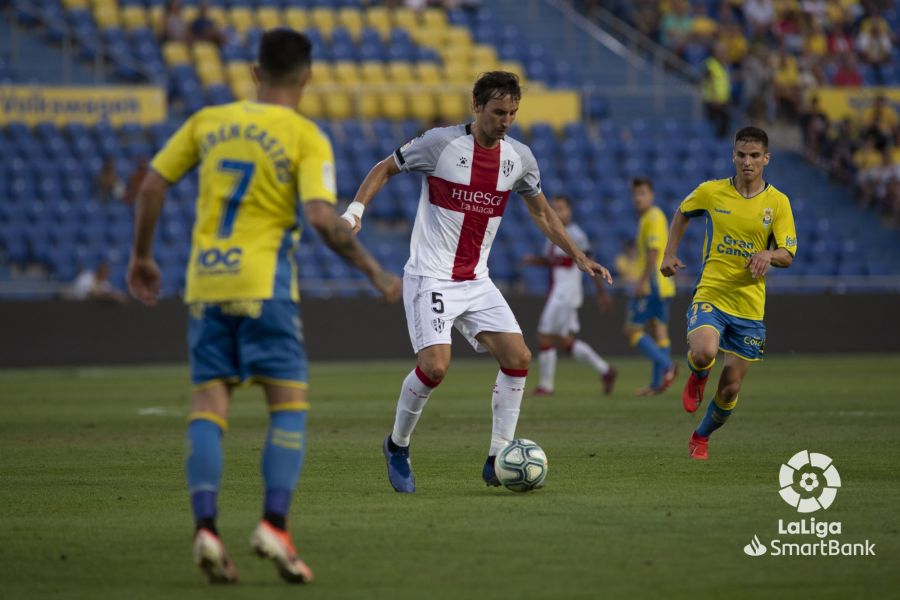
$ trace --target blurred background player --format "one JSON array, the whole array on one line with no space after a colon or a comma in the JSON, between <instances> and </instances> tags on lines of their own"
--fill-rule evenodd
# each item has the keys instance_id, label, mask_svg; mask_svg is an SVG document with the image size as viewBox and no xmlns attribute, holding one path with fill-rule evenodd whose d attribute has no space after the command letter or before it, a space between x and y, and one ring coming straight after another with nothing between
<instances>
[{"instance_id":1,"label":"blurred background player","mask_svg":"<svg viewBox=\"0 0 900 600\"><path fill-rule=\"evenodd\" d=\"M576 268L573 259L548 240L545 245L544 256L525 256L524 263L531 265L549 267L551 276L550 291L539 321L537 339L539 348L538 361L540 372L540 383L531 394L535 396L553 395L558 349L571 354L577 360L591 366L600 377L605 395L612 392L617 373L616 369L601 358L588 343L574 337L581 330L577 312L583 301L582 272ZM572 210L570 198L558 194L552 198L550 204L564 226L568 235L582 251L589 255L591 251L588 237L580 227L572 221ZM596 285L597 301L602 312L609 312L612 307L612 300L601 285Z\"/></svg>"},{"instance_id":2,"label":"blurred background player","mask_svg":"<svg viewBox=\"0 0 900 600\"><path fill-rule=\"evenodd\" d=\"M663 277L659 271L663 259L662 252L666 245L668 222L662 210L654 204L654 191L651 179L637 177L631 181L631 190L634 207L639 217L636 241L638 278L634 285L626 319L625 334L632 347L639 349L653 364L650 385L637 391L639 395L659 394L666 390L677 377L677 366L671 361L668 325L670 300L675 294L675 281Z\"/></svg>"},{"instance_id":3,"label":"blurred background player","mask_svg":"<svg viewBox=\"0 0 900 600\"><path fill-rule=\"evenodd\" d=\"M352 236L350 226L335 213L335 177L331 142L312 122L294 112L310 74L310 41L303 35L283 28L264 33L259 48L259 63L253 69L259 99L203 109L187 120L155 157L138 193L134 246L127 278L132 293L147 305L154 305L160 288L160 272L152 254L153 236L167 189L196 165L200 170L200 188L186 291L190 311L189 336L193 400L187 435L188 449L186 472L196 524L193 558L211 582L235 582L238 575L220 540L216 526L217 495L223 468L221 439L226 427L232 388L243 382L262 383L270 412L270 426L263 449L262 474L265 488L264 517L251 537L254 552L272 559L285 581L301 583L313 580L312 570L296 555L286 524L290 501L299 478L304 455L307 400L307 364L299 316L297 274L293 254L300 235L299 209L331 248L363 271L388 300L399 299L400 279L386 273Z\"/></svg>"},{"instance_id":4,"label":"blurred background player","mask_svg":"<svg viewBox=\"0 0 900 600\"><path fill-rule=\"evenodd\" d=\"M735 134L733 158L736 174L733 178L705 182L696 188L681 204L673 219L661 269L663 275L670 277L686 265L675 255L690 218L705 215L707 229L701 273L688 312L688 363L692 372L685 386L682 397L685 410L694 413L702 402L704 388L719 349L725 353L725 363L713 401L689 442L690 458L704 460L708 458L708 440L711 433L724 424L736 406L741 385L751 362L763 359L766 335L763 319L765 300L765 276L770 266L787 267L791 265L797 246L797 237L789 198L763 179L764 169L770 159L767 133L755 127L744 127Z\"/></svg>"},{"instance_id":5,"label":"blurred background player","mask_svg":"<svg viewBox=\"0 0 900 600\"><path fill-rule=\"evenodd\" d=\"M532 220L547 237L571 257L580 270L612 282L607 268L589 259L570 237L541 190L539 169L530 148L506 135L515 119L521 97L519 79L514 73L495 71L484 73L473 87L474 123L429 130L372 167L344 216L359 231L363 211L389 179L402 171L423 174L419 204L411 239L409 259L404 268L403 294L409 333L417 359L417 367L406 376L401 389L393 431L383 443L390 483L397 492L414 493L415 481L409 458L410 437L429 397L447 373L451 357L451 328L458 329L478 352L490 352L501 366L493 390L493 429L488 455L481 476L488 485L500 486L494 471L495 456L513 440L531 356L516 319L503 296L488 276L487 259L511 191L523 196Z\"/></svg>"}]
</instances>

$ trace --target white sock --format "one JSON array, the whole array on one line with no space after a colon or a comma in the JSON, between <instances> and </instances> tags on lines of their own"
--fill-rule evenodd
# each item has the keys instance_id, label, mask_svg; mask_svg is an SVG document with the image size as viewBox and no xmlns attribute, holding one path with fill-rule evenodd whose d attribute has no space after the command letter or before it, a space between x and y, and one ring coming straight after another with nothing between
<instances>
[{"instance_id":1,"label":"white sock","mask_svg":"<svg viewBox=\"0 0 900 600\"><path fill-rule=\"evenodd\" d=\"M601 358L588 344L580 340L575 340L572 347L572 354L575 359L581 362L586 363L593 367L599 374L603 375L607 373L609 369L608 363Z\"/></svg>"},{"instance_id":2,"label":"white sock","mask_svg":"<svg viewBox=\"0 0 900 600\"><path fill-rule=\"evenodd\" d=\"M508 445L514 438L528 370L501 369L497 376L492 399L493 421L491 444L489 451L489 456L495 456Z\"/></svg>"},{"instance_id":3,"label":"white sock","mask_svg":"<svg viewBox=\"0 0 900 600\"><path fill-rule=\"evenodd\" d=\"M551 348L546 350L541 350L538 355L539 368L540 374L540 387L551 392L554 388L555 370L557 361L557 352L555 348Z\"/></svg>"},{"instance_id":4,"label":"white sock","mask_svg":"<svg viewBox=\"0 0 900 600\"><path fill-rule=\"evenodd\" d=\"M410 437L421 415L423 409L436 385L417 367L409 373L403 383L397 406L394 426L391 436L393 442L399 446L408 446L410 442Z\"/></svg>"}]
</instances>

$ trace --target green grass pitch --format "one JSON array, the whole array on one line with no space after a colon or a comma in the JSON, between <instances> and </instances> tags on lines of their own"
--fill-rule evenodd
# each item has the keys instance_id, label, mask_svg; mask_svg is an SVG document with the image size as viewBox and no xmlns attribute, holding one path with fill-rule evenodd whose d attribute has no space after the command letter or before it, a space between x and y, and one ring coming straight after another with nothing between
<instances>
[{"instance_id":1,"label":"green grass pitch","mask_svg":"<svg viewBox=\"0 0 900 600\"><path fill-rule=\"evenodd\" d=\"M900 586L900 476L900 405L897 394L900 356L774 357L751 369L734 416L712 439L708 464L687 460L687 440L700 415L685 415L678 400L685 375L663 397L633 397L649 368L637 359L620 359L621 378L614 396L601 397L596 379L583 366L563 360L558 371L558 392L553 398L525 398L518 434L538 441L548 453L550 468L546 489L523 495L485 487L479 477L490 434L490 394L497 367L491 360L458 361L429 403L413 441L413 463L420 488L415 495L398 495L389 488L380 446L392 422L397 390L413 361L312 364L307 460L290 520L300 552L316 572L317 581L303 590L282 584L271 565L250 555L246 542L260 512L261 483L258 468L266 420L260 389L238 391L225 440L226 468L220 499L220 527L243 582L227 589L206 586L189 560L192 527L183 474L184 424L189 398L186 367L165 367L0 371L0 598L426 598L506 598L715 597L816 598L897 597ZM874 541L876 557L748 557L742 549L753 537L810 543L817 538L779 536L776 522L802 518L778 496L778 467L803 448L832 456L844 482L831 509L813 514L818 521L841 521L843 542Z\"/></svg>"}]
</instances>

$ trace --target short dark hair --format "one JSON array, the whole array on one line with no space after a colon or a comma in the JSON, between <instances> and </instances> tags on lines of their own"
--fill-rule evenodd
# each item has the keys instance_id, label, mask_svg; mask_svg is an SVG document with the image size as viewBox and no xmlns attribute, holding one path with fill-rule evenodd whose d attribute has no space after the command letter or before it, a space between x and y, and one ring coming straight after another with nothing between
<instances>
[{"instance_id":1,"label":"short dark hair","mask_svg":"<svg viewBox=\"0 0 900 600\"><path fill-rule=\"evenodd\" d=\"M474 104L477 106L485 106L492 98L501 99L508 96L514 101L519 101L521 98L521 89L518 76L515 73L503 71L492 71L481 74L475 83L473 89Z\"/></svg>"},{"instance_id":2,"label":"short dark hair","mask_svg":"<svg viewBox=\"0 0 900 600\"><path fill-rule=\"evenodd\" d=\"M747 126L742 128L736 132L734 140L735 145L740 142L756 142L761 143L764 149L768 150L768 137L765 131L759 128L751 126Z\"/></svg>"},{"instance_id":3,"label":"short dark hair","mask_svg":"<svg viewBox=\"0 0 900 600\"><path fill-rule=\"evenodd\" d=\"M631 188L635 189L641 186L647 186L651 191L655 190L651 179L647 177L638 176L631 179Z\"/></svg>"},{"instance_id":4,"label":"short dark hair","mask_svg":"<svg viewBox=\"0 0 900 600\"><path fill-rule=\"evenodd\" d=\"M281 83L286 82L310 66L312 45L306 35L288 28L275 28L264 32L259 45L258 58L261 73L272 83Z\"/></svg>"}]
</instances>

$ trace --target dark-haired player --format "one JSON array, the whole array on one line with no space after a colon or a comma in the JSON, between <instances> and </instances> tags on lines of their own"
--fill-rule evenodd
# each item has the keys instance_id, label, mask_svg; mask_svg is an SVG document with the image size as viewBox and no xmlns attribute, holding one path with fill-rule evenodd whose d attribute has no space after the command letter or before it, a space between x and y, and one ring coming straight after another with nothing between
<instances>
[{"instance_id":1,"label":"dark-haired player","mask_svg":"<svg viewBox=\"0 0 900 600\"><path fill-rule=\"evenodd\" d=\"M430 395L446 375L451 359L451 328L457 328L476 350L491 352L500 367L492 392L493 428L487 457L481 475L487 485L499 485L494 468L495 456L513 440L531 356L516 320L505 299L488 276L488 255L512 190L523 196L532 220L555 245L569 255L580 270L612 283L608 270L588 257L569 236L541 190L538 165L528 147L506 135L516 116L522 94L517 75L497 70L483 74L474 85L472 103L476 119L472 123L432 129L404 145L372 168L344 216L359 230L363 211L390 178L402 171L421 173L422 187L404 277L403 293L409 333L418 364L405 378L400 391L393 431L382 443L390 482L397 492L415 492L415 481L409 459L410 437Z\"/></svg>"},{"instance_id":2,"label":"dark-haired player","mask_svg":"<svg viewBox=\"0 0 900 600\"><path fill-rule=\"evenodd\" d=\"M262 384L270 411L270 425L263 449L264 516L251 537L252 550L273 560L284 580L301 583L313 580L312 570L297 556L286 524L290 501L299 478L304 455L307 402L307 364L298 310L297 276L294 255L301 225L300 211L331 248L362 270L389 301L400 298L400 280L384 271L353 237L350 227L335 212L335 176L331 143L315 124L294 112L310 74L310 42L304 35L284 28L265 32L253 72L259 99L203 109L187 120L154 159L138 193L134 246L128 273L129 289L146 304L154 305L160 289L160 272L152 253L153 234L168 187L196 165L200 171L200 184L185 295L190 311L189 338L193 399L187 438L186 473L196 525L193 558L211 582L236 582L238 573L226 553L216 528L217 498L223 467L221 439L227 427L228 408L233 387L246 381Z\"/></svg>"},{"instance_id":3,"label":"dark-haired player","mask_svg":"<svg viewBox=\"0 0 900 600\"><path fill-rule=\"evenodd\" d=\"M557 357L557 349L570 354L578 361L589 365L598 374L605 395L612 392L617 374L616 368L607 363L585 340L575 338L580 329L578 311L583 302L583 274L575 265L573 259L548 240L542 256L525 256L524 262L531 265L547 267L550 271L550 287L547 301L542 311L537 330L539 378L539 384L531 393L535 396L548 396L554 394ZM591 248L587 235L572 219L572 208L570 198L557 194L550 199L550 204L564 226L568 235L582 251L590 256ZM597 301L601 311L608 312L612 306L612 298L597 284Z\"/></svg>"},{"instance_id":4,"label":"dark-haired player","mask_svg":"<svg viewBox=\"0 0 900 600\"><path fill-rule=\"evenodd\" d=\"M654 191L651 179L637 177L631 181L631 188L633 204L639 217L636 240L638 270L640 274L634 288L626 317L625 333L631 345L639 350L653 362L650 385L637 391L639 395L659 394L665 391L674 381L677 374L677 366L671 360L668 330L669 312L669 303L675 292L674 282L662 276L659 271L663 258L662 252L667 240L667 219L662 210L654 204Z\"/></svg>"},{"instance_id":5,"label":"dark-haired player","mask_svg":"<svg viewBox=\"0 0 900 600\"><path fill-rule=\"evenodd\" d=\"M703 399L703 391L719 350L725 353L725 362L714 397L703 419L692 435L689 444L689 457L702 460L708 459L708 440L711 433L725 423L735 407L742 382L752 362L762 359L765 345L766 333L763 321L765 298L765 276L770 266L790 267L797 248L797 239L791 207L787 196L763 179L764 168L770 161L767 133L755 127L744 127L734 137L733 161L736 173L733 178L705 182L696 188L681 204L673 219L661 269L664 276L672 276L685 265L675 254L690 217L705 216L706 232L701 270L688 313L688 360L692 373L685 385L682 398L684 407L688 412L696 411Z\"/></svg>"}]
</instances>

